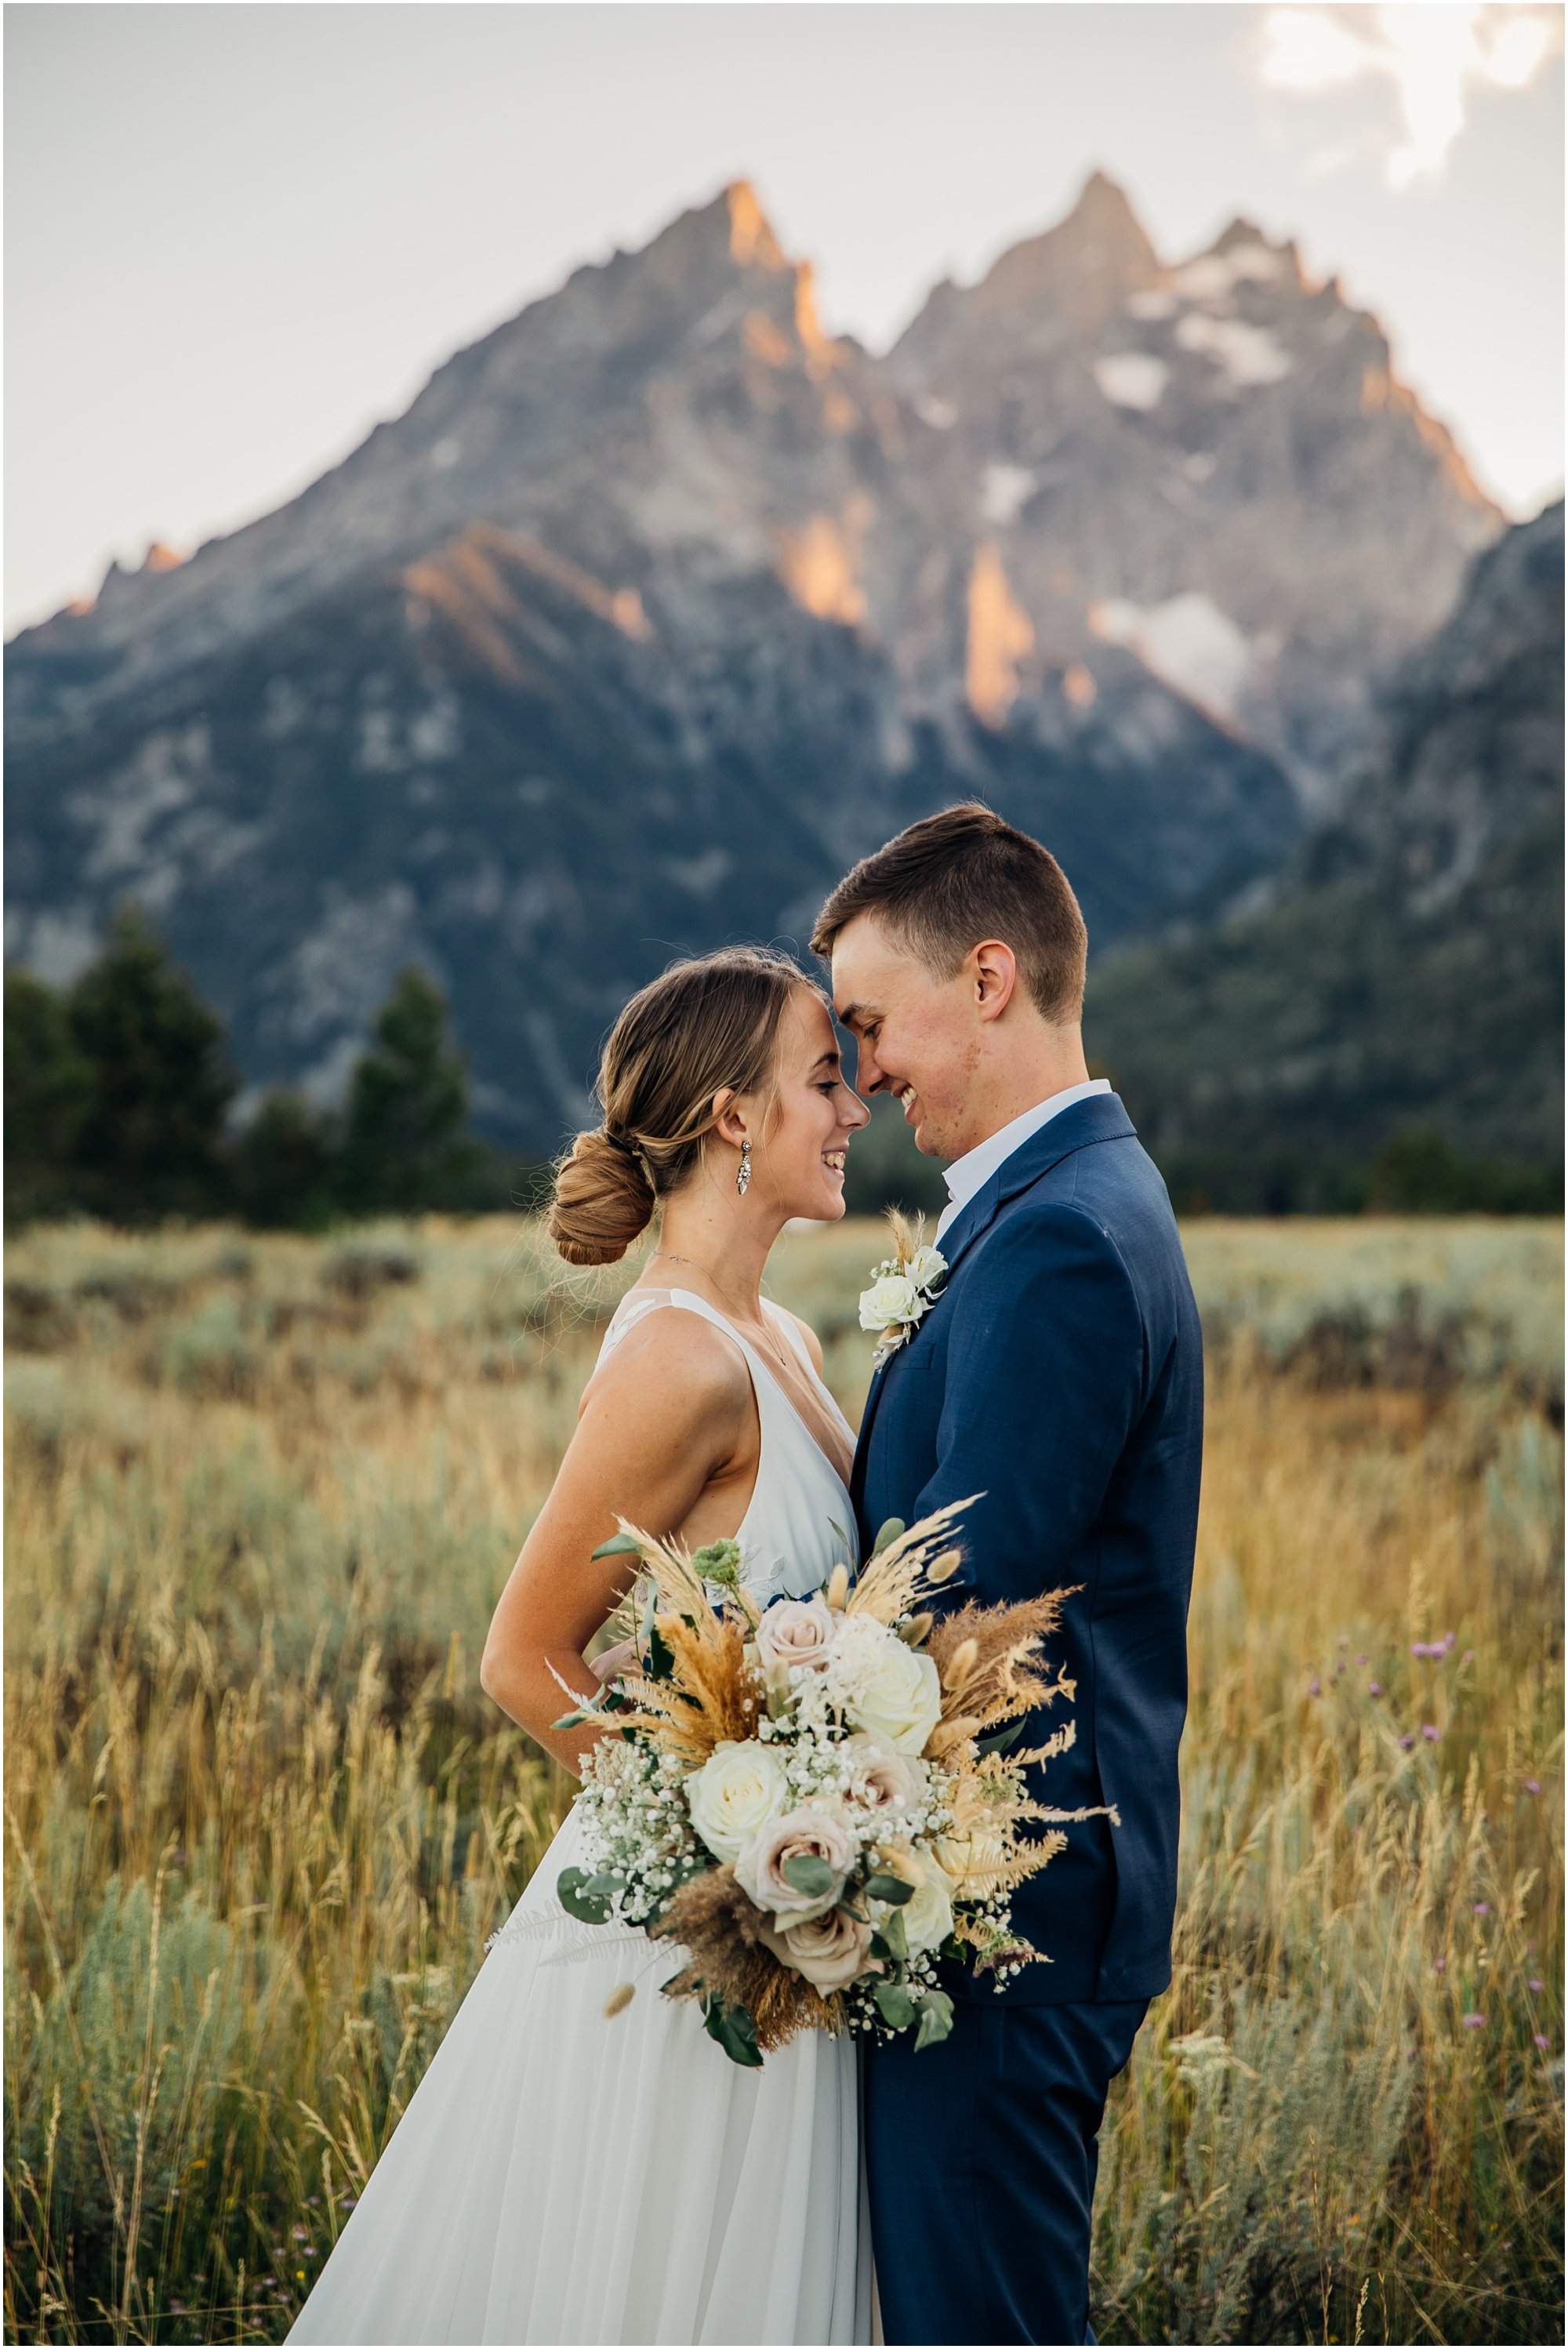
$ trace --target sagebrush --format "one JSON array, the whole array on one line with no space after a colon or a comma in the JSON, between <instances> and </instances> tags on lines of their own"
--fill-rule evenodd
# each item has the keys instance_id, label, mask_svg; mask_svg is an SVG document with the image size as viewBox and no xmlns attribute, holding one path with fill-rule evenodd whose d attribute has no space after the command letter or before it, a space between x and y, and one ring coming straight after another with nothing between
<instances>
[{"instance_id":1,"label":"sagebrush","mask_svg":"<svg viewBox=\"0 0 1568 2349\"><path fill-rule=\"evenodd\" d=\"M8 1254L6 2325L18 2341L278 2340L572 1790L479 1692L476 1665L491 1604L559 1459L605 1314L632 1271L565 1277L531 1225L428 1221L322 1242L207 1228L128 1240L92 1225L34 1229ZM1562 2332L1561 1239L1549 1225L1289 1226L1195 1225L1186 1234L1212 1350L1174 1985L1152 2010L1106 2121L1097 2220L1095 2323L1107 2341L1554 2342ZM870 1225L786 1238L772 1287L825 1330L830 1380L852 1413L869 1367L853 1300L883 1236Z\"/></svg>"}]
</instances>

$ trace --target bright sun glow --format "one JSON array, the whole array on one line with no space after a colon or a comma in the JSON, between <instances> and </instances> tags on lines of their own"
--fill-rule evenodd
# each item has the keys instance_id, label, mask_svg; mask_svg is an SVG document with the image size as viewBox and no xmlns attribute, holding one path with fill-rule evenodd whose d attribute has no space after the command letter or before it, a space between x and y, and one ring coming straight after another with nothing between
<instances>
[{"instance_id":1,"label":"bright sun glow","mask_svg":"<svg viewBox=\"0 0 1568 2349\"><path fill-rule=\"evenodd\" d=\"M1440 171L1465 123L1467 97L1472 87L1522 89L1562 47L1562 11L1555 7L1505 5L1420 5L1418 0L1398 0L1398 5L1374 6L1295 5L1271 7L1264 16L1262 78L1268 88L1315 95L1378 78L1394 83L1402 114L1403 139L1389 150L1385 170L1389 186L1400 190Z\"/></svg>"}]
</instances>

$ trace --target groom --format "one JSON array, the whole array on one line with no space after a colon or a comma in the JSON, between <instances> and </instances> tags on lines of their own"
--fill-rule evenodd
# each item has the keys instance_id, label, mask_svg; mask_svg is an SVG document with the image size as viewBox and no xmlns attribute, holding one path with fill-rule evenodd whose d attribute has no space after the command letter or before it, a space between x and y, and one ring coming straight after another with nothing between
<instances>
[{"instance_id":1,"label":"groom","mask_svg":"<svg viewBox=\"0 0 1568 2349\"><path fill-rule=\"evenodd\" d=\"M942 1296L872 1384L854 1462L853 1494L862 1543L891 1516L909 1521L975 1494L964 1526L967 1597L985 1606L1073 1586L1054 1651L1076 1685L1076 1742L1036 1790L1056 1807L1112 1806L1119 1817L1069 1827L1068 1847L1014 1897L1014 1924L1052 1962L1029 1965L1001 1992L950 1969L955 2025L948 2040L915 2054L905 2039L867 2045L864 2125L877 2276L886 2339L892 2344L1085 2343L1088 2331L1088 2269L1098 2134L1109 2082L1125 2064L1150 2000L1170 1985L1179 1809L1177 1755L1186 1706L1185 1628L1198 1510L1202 1393L1200 1326L1168 1195L1117 1095L1088 1073L1079 1034L1088 933L1070 885L1048 852L980 805L960 805L913 826L851 871L825 904L811 945L830 962L837 1013L859 1044L859 1090L899 1100L922 1152L952 1160L936 1242L949 1268ZM1042 1713L1025 1731L1037 1744L1055 1724Z\"/></svg>"}]
</instances>

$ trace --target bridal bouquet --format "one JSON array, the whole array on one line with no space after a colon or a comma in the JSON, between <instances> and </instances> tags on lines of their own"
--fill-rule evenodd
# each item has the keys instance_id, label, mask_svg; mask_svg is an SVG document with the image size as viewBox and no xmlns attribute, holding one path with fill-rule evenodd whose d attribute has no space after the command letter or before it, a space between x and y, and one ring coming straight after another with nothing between
<instances>
[{"instance_id":1,"label":"bridal bouquet","mask_svg":"<svg viewBox=\"0 0 1568 2349\"><path fill-rule=\"evenodd\" d=\"M937 1957L955 1958L1001 1984L1040 1955L1012 1930L1010 1894L1065 1846L1061 1826L1095 1813L1051 1811L1031 1799L1023 1772L1073 1744L1070 1721L1037 1749L1016 1752L1026 1713L1075 1692L1039 1658L1067 1593L983 1610L971 1603L939 1619L922 1603L959 1571L961 1553L949 1546L962 1503L907 1528L892 1520L858 1579L841 1563L815 1595L759 1605L740 1579L740 1551L732 1540L692 1553L627 1526L601 1553L639 1557L645 1604L631 1599L640 1664L556 1725L602 1719L610 1726L585 1762L582 1803L593 1869L569 1868L557 1882L562 1906L584 1921L633 1923L681 1946L687 1959L665 1994L700 2001L707 2030L736 2062L750 2065L804 2029L915 2033L917 2050L948 2035L953 2002L937 1982Z\"/></svg>"}]
</instances>

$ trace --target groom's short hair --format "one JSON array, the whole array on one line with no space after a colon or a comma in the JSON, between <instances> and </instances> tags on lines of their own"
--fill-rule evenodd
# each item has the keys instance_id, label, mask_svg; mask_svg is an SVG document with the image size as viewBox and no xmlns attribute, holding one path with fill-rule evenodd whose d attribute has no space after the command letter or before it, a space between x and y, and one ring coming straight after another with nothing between
<instances>
[{"instance_id":1,"label":"groom's short hair","mask_svg":"<svg viewBox=\"0 0 1568 2349\"><path fill-rule=\"evenodd\" d=\"M873 914L888 932L944 978L954 974L974 947L989 938L1010 946L1031 999L1045 1018L1061 1025L1078 1021L1082 1009L1088 934L1075 895L1058 863L1044 846L977 802L954 805L912 825L855 866L828 897L811 935L812 950L828 959L838 934L861 914Z\"/></svg>"}]
</instances>

